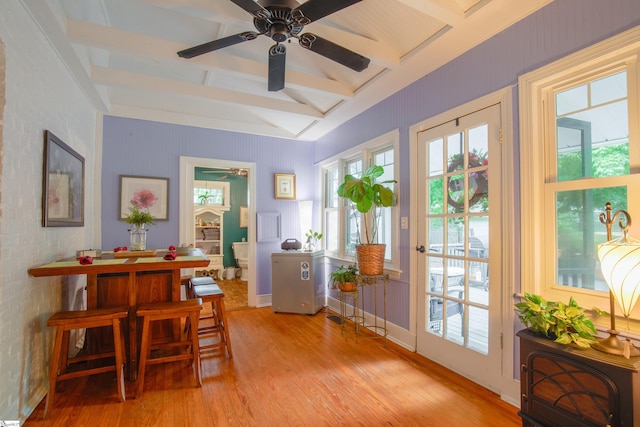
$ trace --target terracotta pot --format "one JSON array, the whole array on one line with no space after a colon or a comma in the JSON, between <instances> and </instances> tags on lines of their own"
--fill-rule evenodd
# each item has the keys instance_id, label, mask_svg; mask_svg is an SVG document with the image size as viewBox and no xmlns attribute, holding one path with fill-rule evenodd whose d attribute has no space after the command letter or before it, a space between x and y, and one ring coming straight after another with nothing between
<instances>
[{"instance_id":1,"label":"terracotta pot","mask_svg":"<svg viewBox=\"0 0 640 427\"><path fill-rule=\"evenodd\" d=\"M353 282L346 282L344 283L338 283L338 288L342 291L347 292L351 292L357 290L357 283Z\"/></svg>"}]
</instances>

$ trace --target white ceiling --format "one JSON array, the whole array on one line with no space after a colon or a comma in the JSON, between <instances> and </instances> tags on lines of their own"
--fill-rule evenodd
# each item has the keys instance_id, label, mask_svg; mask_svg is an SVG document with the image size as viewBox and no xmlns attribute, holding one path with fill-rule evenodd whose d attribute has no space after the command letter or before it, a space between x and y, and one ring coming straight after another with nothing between
<instances>
[{"instance_id":1,"label":"white ceiling","mask_svg":"<svg viewBox=\"0 0 640 427\"><path fill-rule=\"evenodd\" d=\"M295 40L287 46L285 89L275 93L267 90L268 48L275 43L265 36L190 59L179 58L176 53L180 50L244 31L255 31L252 15L228 0L21 0L30 12L90 99L102 111L111 115L302 140L316 140L346 121L552 1L546 0L364 0L305 26L303 32L311 32L372 59L369 68L356 72L299 46Z\"/></svg>"}]
</instances>

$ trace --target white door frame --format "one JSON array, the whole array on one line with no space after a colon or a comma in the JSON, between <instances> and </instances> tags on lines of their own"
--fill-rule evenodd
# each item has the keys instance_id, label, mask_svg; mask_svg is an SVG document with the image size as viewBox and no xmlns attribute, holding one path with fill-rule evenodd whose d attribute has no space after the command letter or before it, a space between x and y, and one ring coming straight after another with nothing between
<instances>
[{"instance_id":1,"label":"white door frame","mask_svg":"<svg viewBox=\"0 0 640 427\"><path fill-rule=\"evenodd\" d=\"M180 217L179 242L187 242L195 225L193 197L194 176L196 167L213 168L237 168L248 169L248 190L249 194L248 203L250 219L248 229L249 255L249 263L255 267L249 269L248 286L248 306L256 307L256 232L255 221L251 220L256 217L256 179L256 163L217 159L180 156Z\"/></svg>"},{"instance_id":2,"label":"white door frame","mask_svg":"<svg viewBox=\"0 0 640 427\"><path fill-rule=\"evenodd\" d=\"M514 284L519 278L515 277L515 257L513 256L515 247L515 214L514 203L509 202L515 200L515 180L513 142L513 124L512 87L507 87L425 120L410 127L409 135L410 141L410 186L411 190L410 205L410 230L417 230L418 196L418 136L419 132L449 121L473 111L479 110L496 103L501 103L502 141L502 163L500 167L502 175L502 204L501 208L502 224L501 231L502 239L498 244L502 245L502 259L501 284L502 294L500 306L502 316L501 327L503 332L502 347L502 373L500 394L502 399L519 407L520 401L519 382L514 379L515 353L515 342ZM414 250L418 243L417 232L411 232L410 237L410 293L411 297L410 310L410 335L414 338L413 347L417 348L417 317L418 297L417 275L418 253Z\"/></svg>"}]
</instances>

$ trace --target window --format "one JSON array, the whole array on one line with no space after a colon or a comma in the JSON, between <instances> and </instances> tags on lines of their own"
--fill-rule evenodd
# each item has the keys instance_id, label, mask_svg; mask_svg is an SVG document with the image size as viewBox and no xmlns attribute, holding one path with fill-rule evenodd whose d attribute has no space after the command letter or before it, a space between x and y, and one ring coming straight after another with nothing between
<instances>
[{"instance_id":1,"label":"window","mask_svg":"<svg viewBox=\"0 0 640 427\"><path fill-rule=\"evenodd\" d=\"M355 247L359 241L358 236L362 231L359 227L359 213L337 196L337 189L347 174L359 176L372 165L378 165L384 167L384 175L380 177L378 181L393 180L398 180L397 173L397 147L399 136L398 131L394 131L339 155L322 163L323 189L324 198L323 202L324 214L323 232L327 256L348 260L353 260L356 254ZM398 269L398 260L396 239L398 233L396 216L397 207L383 208L377 242L386 244L385 265L386 269Z\"/></svg>"},{"instance_id":2,"label":"window","mask_svg":"<svg viewBox=\"0 0 640 427\"><path fill-rule=\"evenodd\" d=\"M201 180L194 181L193 200L194 205L202 205L215 206L223 210L230 210L230 182L221 182Z\"/></svg>"},{"instance_id":3,"label":"window","mask_svg":"<svg viewBox=\"0 0 640 427\"><path fill-rule=\"evenodd\" d=\"M604 211L606 202L610 202L614 211L624 209L640 220L640 149L638 113L640 77L637 70L640 47L624 41L639 36L640 30L632 31L606 41L521 77L520 81L521 117L521 132L522 264L522 288L524 292L541 293L546 299L568 301L571 295L584 307L596 306L609 311L609 297L608 288L601 275L596 253L597 245L607 240L605 225L600 222L599 215ZM640 228L631 227L630 234L638 239ZM613 224L614 239L620 235L618 226ZM638 318L639 311L637 307L634 317Z\"/></svg>"}]
</instances>

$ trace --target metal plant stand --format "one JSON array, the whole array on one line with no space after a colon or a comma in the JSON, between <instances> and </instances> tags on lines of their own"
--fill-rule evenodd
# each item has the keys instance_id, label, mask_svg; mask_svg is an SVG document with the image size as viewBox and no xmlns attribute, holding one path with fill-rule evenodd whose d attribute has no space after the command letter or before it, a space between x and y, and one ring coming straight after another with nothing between
<instances>
[{"instance_id":1,"label":"metal plant stand","mask_svg":"<svg viewBox=\"0 0 640 427\"><path fill-rule=\"evenodd\" d=\"M384 274L382 275L361 275L357 276L358 286L362 288L363 294L361 298L363 316L362 317L362 326L372 330L384 339L385 347L388 333L386 315L386 291L389 278L388 274ZM365 308L365 296L364 291L368 288L372 289L373 293L373 311L374 321L373 325L367 325L364 318ZM383 290L383 323L380 327L378 324L377 305L377 288L382 286Z\"/></svg>"}]
</instances>

